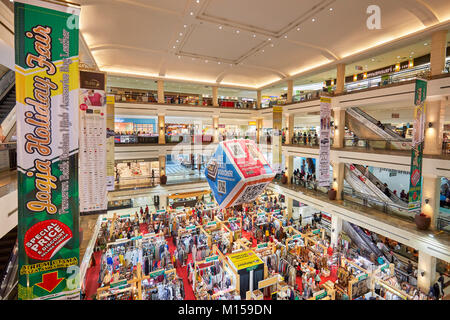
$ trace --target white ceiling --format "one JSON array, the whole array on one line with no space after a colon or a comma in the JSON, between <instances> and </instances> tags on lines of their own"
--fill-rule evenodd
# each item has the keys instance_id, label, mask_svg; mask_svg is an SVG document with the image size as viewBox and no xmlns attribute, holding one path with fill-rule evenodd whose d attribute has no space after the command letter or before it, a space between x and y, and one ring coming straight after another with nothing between
<instances>
[{"instance_id":1,"label":"white ceiling","mask_svg":"<svg viewBox=\"0 0 450 320\"><path fill-rule=\"evenodd\" d=\"M108 73L160 78L251 89L264 88L289 78L294 78L328 66L329 76L333 77L333 65L340 61L347 62L347 73L355 74L354 62L359 54L366 54L369 66L373 55L381 55L380 46L385 50L394 49L399 40L408 41L403 47L417 43L424 37L416 33L422 30L429 30L437 26L448 26L450 15L450 2L445 0L310 0L127 0L80 0L82 6L80 28L93 57L100 68ZM374 4L381 8L382 30L370 30L366 27L367 7Z\"/></svg>"}]
</instances>

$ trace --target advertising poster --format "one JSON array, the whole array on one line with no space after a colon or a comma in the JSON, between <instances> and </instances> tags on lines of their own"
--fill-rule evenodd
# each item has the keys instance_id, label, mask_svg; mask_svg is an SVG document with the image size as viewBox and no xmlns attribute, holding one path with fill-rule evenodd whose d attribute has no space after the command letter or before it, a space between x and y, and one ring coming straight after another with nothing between
<instances>
[{"instance_id":1,"label":"advertising poster","mask_svg":"<svg viewBox=\"0 0 450 320\"><path fill-rule=\"evenodd\" d=\"M18 198L18 234L19 254L18 277L18 300L45 299L80 299L79 256L78 147L78 134L79 62L78 54L79 32L78 28L79 8L53 4L41 1L14 1L15 25L15 52L16 74Z\"/></svg>"},{"instance_id":2,"label":"advertising poster","mask_svg":"<svg viewBox=\"0 0 450 320\"><path fill-rule=\"evenodd\" d=\"M282 132L281 134L282 126L282 116L283 106L273 106L273 121L272 152L272 165L273 169L276 173L280 173L285 168L282 168Z\"/></svg>"},{"instance_id":3,"label":"advertising poster","mask_svg":"<svg viewBox=\"0 0 450 320\"><path fill-rule=\"evenodd\" d=\"M220 143L205 169L205 175L220 209L253 201L258 197L272 180L275 175L271 167L252 140L240 139L236 140L228 140Z\"/></svg>"},{"instance_id":4,"label":"advertising poster","mask_svg":"<svg viewBox=\"0 0 450 320\"><path fill-rule=\"evenodd\" d=\"M107 191L106 187L107 179L106 171L107 165L107 143L106 120L106 97L105 93L106 77L106 73L86 71L80 71L80 104L79 108L80 130L80 152L79 150L80 157L79 162L80 168L79 177L80 199L80 215L97 214L103 214L107 209Z\"/></svg>"},{"instance_id":5,"label":"advertising poster","mask_svg":"<svg viewBox=\"0 0 450 320\"><path fill-rule=\"evenodd\" d=\"M107 95L106 118L106 131L107 135L106 142L106 175L107 183L106 187L107 191L113 191L115 178L114 173L115 158L114 154L115 138L115 132L114 134L115 126L115 110L114 112L115 104L115 95Z\"/></svg>"},{"instance_id":6,"label":"advertising poster","mask_svg":"<svg viewBox=\"0 0 450 320\"><path fill-rule=\"evenodd\" d=\"M320 97L320 136L319 165L319 173L318 178L319 182L319 186L324 187L330 187L330 136L331 130L330 126L331 110L331 99L326 97Z\"/></svg>"},{"instance_id":7,"label":"advertising poster","mask_svg":"<svg viewBox=\"0 0 450 320\"><path fill-rule=\"evenodd\" d=\"M424 143L425 121L425 102L427 94L427 81L425 80L417 79L415 89L415 98L414 103L415 107L414 112L414 118L412 142L411 163L410 183L409 196L408 209L410 213L420 213L421 209L422 170L423 150Z\"/></svg>"}]
</instances>

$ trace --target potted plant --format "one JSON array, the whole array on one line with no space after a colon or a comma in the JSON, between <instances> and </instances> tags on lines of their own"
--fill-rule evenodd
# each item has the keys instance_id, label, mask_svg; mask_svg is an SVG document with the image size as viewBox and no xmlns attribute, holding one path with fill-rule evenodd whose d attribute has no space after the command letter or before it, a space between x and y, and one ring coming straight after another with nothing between
<instances>
[{"instance_id":1,"label":"potted plant","mask_svg":"<svg viewBox=\"0 0 450 320\"><path fill-rule=\"evenodd\" d=\"M161 175L160 180L160 184L165 185L167 181L167 176L165 175Z\"/></svg>"},{"instance_id":2,"label":"potted plant","mask_svg":"<svg viewBox=\"0 0 450 320\"><path fill-rule=\"evenodd\" d=\"M329 200L336 200L337 192L334 188L331 188L328 192L328 196Z\"/></svg>"},{"instance_id":3,"label":"potted plant","mask_svg":"<svg viewBox=\"0 0 450 320\"><path fill-rule=\"evenodd\" d=\"M414 219L417 227L420 230L427 230L429 227L431 223L431 218L426 215L422 212L420 214L416 214Z\"/></svg>"},{"instance_id":4,"label":"potted plant","mask_svg":"<svg viewBox=\"0 0 450 320\"><path fill-rule=\"evenodd\" d=\"M281 178L282 185L283 184L287 184L288 180L288 176L287 178L286 174L283 174Z\"/></svg>"}]
</instances>

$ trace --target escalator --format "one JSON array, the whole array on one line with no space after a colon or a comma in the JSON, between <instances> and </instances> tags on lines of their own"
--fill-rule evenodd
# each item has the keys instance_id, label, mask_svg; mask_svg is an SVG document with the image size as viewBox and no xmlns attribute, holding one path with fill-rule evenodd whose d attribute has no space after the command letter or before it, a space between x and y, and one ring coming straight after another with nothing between
<instances>
[{"instance_id":1,"label":"escalator","mask_svg":"<svg viewBox=\"0 0 450 320\"><path fill-rule=\"evenodd\" d=\"M0 300L11 299L17 298L17 280L18 258L17 231L17 227L16 227L10 231L10 232L0 239Z\"/></svg>"},{"instance_id":2,"label":"escalator","mask_svg":"<svg viewBox=\"0 0 450 320\"><path fill-rule=\"evenodd\" d=\"M15 86L13 86L5 95L3 99L0 102L0 123L2 123L6 118L11 111L15 107L16 101L16 97Z\"/></svg>"},{"instance_id":3,"label":"escalator","mask_svg":"<svg viewBox=\"0 0 450 320\"><path fill-rule=\"evenodd\" d=\"M390 196L389 197L391 201L400 206L407 207L408 203L403 200L393 193L393 191L387 187L384 186L384 183L380 180L373 174L370 172L368 172L368 176L366 180L366 184L371 184L375 185L375 187L379 186L379 189L384 193L386 188L390 191L389 192ZM353 165L361 174L365 173L365 167L361 165L357 164L353 164Z\"/></svg>"},{"instance_id":4,"label":"escalator","mask_svg":"<svg viewBox=\"0 0 450 320\"><path fill-rule=\"evenodd\" d=\"M358 226L353 224L346 221L343 221L342 225L342 229L350 238L357 246L359 248L366 252L369 256L373 253L377 259L380 257L385 261L390 261L391 257L382 252L373 242L367 234Z\"/></svg>"},{"instance_id":5,"label":"escalator","mask_svg":"<svg viewBox=\"0 0 450 320\"><path fill-rule=\"evenodd\" d=\"M398 150L411 150L411 142L396 133L394 129L387 125L379 126L378 121L357 107L356 107L346 109L346 125L358 138L363 139L371 140L372 146L374 148L386 149L387 144L392 148Z\"/></svg>"},{"instance_id":6,"label":"escalator","mask_svg":"<svg viewBox=\"0 0 450 320\"><path fill-rule=\"evenodd\" d=\"M0 79L0 115L1 135L7 138L0 142L10 142L11 138L14 134L16 126L16 107L15 109L16 102L15 75L13 71L9 69Z\"/></svg>"},{"instance_id":7,"label":"escalator","mask_svg":"<svg viewBox=\"0 0 450 320\"><path fill-rule=\"evenodd\" d=\"M364 174L357 169L354 165L350 164L345 164L345 180L352 188L360 193L366 194L372 197L378 198L381 201L387 203L394 203L384 192L368 179L364 175Z\"/></svg>"}]
</instances>

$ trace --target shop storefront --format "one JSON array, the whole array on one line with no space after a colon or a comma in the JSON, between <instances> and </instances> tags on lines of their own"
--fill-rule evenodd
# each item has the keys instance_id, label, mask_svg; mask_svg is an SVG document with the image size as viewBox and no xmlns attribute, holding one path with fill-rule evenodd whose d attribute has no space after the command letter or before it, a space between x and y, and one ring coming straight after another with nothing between
<instances>
[{"instance_id":1,"label":"shop storefront","mask_svg":"<svg viewBox=\"0 0 450 320\"><path fill-rule=\"evenodd\" d=\"M159 163L158 159L143 159L139 160L126 160L116 161L115 166L115 177L117 185L122 185L138 183L151 182L151 178L155 179L159 178Z\"/></svg>"}]
</instances>

